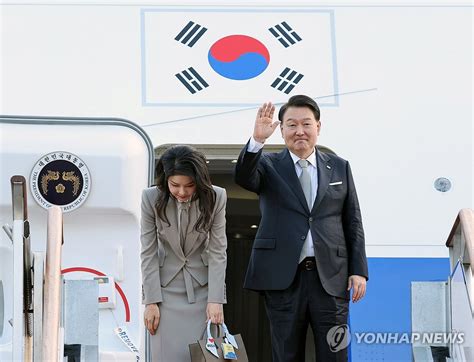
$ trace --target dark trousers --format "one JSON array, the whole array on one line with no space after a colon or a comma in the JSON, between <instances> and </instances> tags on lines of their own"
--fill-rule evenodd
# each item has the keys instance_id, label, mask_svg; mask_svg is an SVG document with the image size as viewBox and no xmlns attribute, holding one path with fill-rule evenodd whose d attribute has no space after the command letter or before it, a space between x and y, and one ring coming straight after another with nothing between
<instances>
[{"instance_id":1,"label":"dark trousers","mask_svg":"<svg viewBox=\"0 0 474 362\"><path fill-rule=\"evenodd\" d=\"M272 345L273 362L299 362L305 360L305 350L307 330L309 323L313 331L316 354L316 361L320 362L333 361L347 361L347 348L342 348L330 339L338 339L344 331L344 327L332 329L328 341L328 333L332 327L346 325L348 317L348 305L349 301L343 298L334 297L326 293L321 283L317 270L305 270L299 269L292 284L286 290L278 291L265 291L265 303L268 317L270 322Z\"/></svg>"}]
</instances>

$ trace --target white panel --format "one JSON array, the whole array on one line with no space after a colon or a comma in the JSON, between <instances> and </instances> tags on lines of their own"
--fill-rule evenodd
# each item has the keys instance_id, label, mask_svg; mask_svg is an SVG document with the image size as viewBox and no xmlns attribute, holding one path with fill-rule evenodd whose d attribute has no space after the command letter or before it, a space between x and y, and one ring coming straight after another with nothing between
<instances>
[{"instance_id":1,"label":"white panel","mask_svg":"<svg viewBox=\"0 0 474 362\"><path fill-rule=\"evenodd\" d=\"M118 284L124 295L124 300L115 287L116 309L102 309L99 314L100 324L99 337L100 351L127 352L126 348L114 334L113 329L118 325L125 325L133 339L139 344L143 317L140 312L141 296L141 283L139 254L140 250L139 230L141 191L149 185L150 154L147 143L133 128L116 125L78 125L71 121L69 125L46 125L38 122L34 124L0 124L2 139L0 158L1 169L0 182L0 216L2 223L11 221L11 196L9 180L10 176L16 174L24 175L29 183L30 172L41 157L55 151L62 150L78 155L88 166L91 179L89 197L79 208L64 215L64 244L62 250L62 269L76 268L63 275L67 279L90 279L100 273L115 277L120 267L117 263L117 249L123 248L123 278ZM28 186L29 217L31 228L31 245L33 251L44 251L46 242L46 211L36 203ZM12 336L5 334L2 343L10 343ZM6 285L6 293L11 299L12 285ZM3 259L12 255L2 253L2 269ZM88 268L85 272L79 272L77 268ZM129 313L130 321L126 320Z\"/></svg>"}]
</instances>

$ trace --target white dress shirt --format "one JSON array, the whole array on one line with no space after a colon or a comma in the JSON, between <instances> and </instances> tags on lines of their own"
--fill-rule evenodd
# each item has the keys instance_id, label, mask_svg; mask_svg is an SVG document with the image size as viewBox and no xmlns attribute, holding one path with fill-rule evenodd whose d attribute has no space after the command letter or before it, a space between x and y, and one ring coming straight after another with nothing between
<instances>
[{"instance_id":1,"label":"white dress shirt","mask_svg":"<svg viewBox=\"0 0 474 362\"><path fill-rule=\"evenodd\" d=\"M313 205L315 199L316 199L318 187L318 179L316 161L316 154L314 150L311 155L306 159L308 162L308 171L310 175L311 181L311 198L312 202L311 205ZM300 256L299 262L301 262L304 258L313 256L315 255L312 237L311 230L309 230L305 242L301 251ZM249 152L256 153L263 148L264 144L258 142L251 136L247 150ZM299 166L298 161L301 159L290 151L289 152L291 157L294 164L296 174L299 178L302 172L301 166Z\"/></svg>"}]
</instances>

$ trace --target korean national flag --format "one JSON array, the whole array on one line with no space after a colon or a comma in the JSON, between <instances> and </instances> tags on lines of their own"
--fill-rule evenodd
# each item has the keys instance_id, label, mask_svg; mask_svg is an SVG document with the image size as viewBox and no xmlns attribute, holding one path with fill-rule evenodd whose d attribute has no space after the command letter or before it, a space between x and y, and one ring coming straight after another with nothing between
<instances>
[{"instance_id":1,"label":"korean national flag","mask_svg":"<svg viewBox=\"0 0 474 362\"><path fill-rule=\"evenodd\" d=\"M141 17L142 27L142 100L144 106L256 106L269 99L276 103L285 101L293 94L305 94L314 97L323 97L321 105L333 105L337 103L337 77L333 11L313 8L290 9L272 8L166 8L142 9Z\"/></svg>"}]
</instances>

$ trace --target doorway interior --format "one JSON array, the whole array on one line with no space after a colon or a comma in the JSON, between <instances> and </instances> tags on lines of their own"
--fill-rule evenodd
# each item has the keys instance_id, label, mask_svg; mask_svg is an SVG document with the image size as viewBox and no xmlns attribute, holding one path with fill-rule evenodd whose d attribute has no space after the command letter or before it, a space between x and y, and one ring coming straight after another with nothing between
<instances>
[{"instance_id":1,"label":"doorway interior","mask_svg":"<svg viewBox=\"0 0 474 362\"><path fill-rule=\"evenodd\" d=\"M241 145L191 145L206 155L212 183L226 189L227 193L226 222L226 231L228 244L227 255L226 285L227 303L224 307L225 321L231 333L235 334L240 333L245 343L246 351L251 362L271 362L271 344L270 329L265 309L264 298L260 293L243 289L243 283L254 240L260 220L260 213L257 195L242 188L234 182L233 174L236 161L239 154L244 145ZM315 362L315 355L312 332L309 328L306 344L306 362ZM280 152L285 145L265 145L265 152ZM157 159L169 145L163 145L155 149L155 155ZM324 148L325 152L333 152Z\"/></svg>"}]
</instances>

